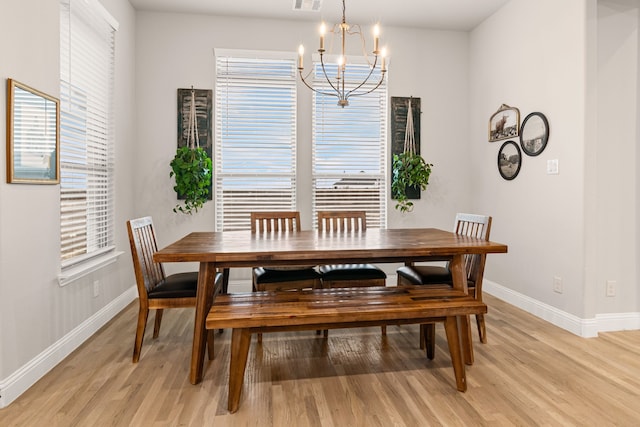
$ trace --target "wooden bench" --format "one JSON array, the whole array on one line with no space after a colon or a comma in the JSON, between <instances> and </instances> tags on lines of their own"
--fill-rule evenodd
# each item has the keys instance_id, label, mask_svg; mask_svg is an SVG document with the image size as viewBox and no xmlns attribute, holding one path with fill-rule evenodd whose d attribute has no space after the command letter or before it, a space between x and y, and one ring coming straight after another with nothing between
<instances>
[{"instance_id":1,"label":"wooden bench","mask_svg":"<svg viewBox=\"0 0 640 427\"><path fill-rule=\"evenodd\" d=\"M368 288L320 289L304 291L271 291L240 294L219 295L215 299L206 320L206 329L233 328L230 359L228 410L235 413L238 408L252 333L299 330L316 330L401 324L444 322L448 344L458 391L466 391L465 369L461 347L465 347L465 355L470 353L470 341L466 339L460 340L458 318L466 327L466 336L470 336L467 316L487 313L487 305L461 292L447 289L435 290L418 287L372 287ZM470 358L465 356L465 362L471 363Z\"/></svg>"}]
</instances>

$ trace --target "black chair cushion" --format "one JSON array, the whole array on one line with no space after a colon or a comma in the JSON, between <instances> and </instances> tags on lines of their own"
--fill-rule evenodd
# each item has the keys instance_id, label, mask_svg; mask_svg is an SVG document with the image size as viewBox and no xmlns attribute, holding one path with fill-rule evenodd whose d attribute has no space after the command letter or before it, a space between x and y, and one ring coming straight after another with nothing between
<instances>
[{"instance_id":1,"label":"black chair cushion","mask_svg":"<svg viewBox=\"0 0 640 427\"><path fill-rule=\"evenodd\" d=\"M321 274L324 280L332 281L336 280L351 280L382 279L386 279L386 274L379 268L371 264L334 264L332 265L324 265L319 268Z\"/></svg>"},{"instance_id":2,"label":"black chair cushion","mask_svg":"<svg viewBox=\"0 0 640 427\"><path fill-rule=\"evenodd\" d=\"M168 276L153 289L148 292L148 298L154 299L167 298L182 298L195 297L196 295L198 276L198 272L186 272L184 273L179 273ZM218 283L222 278L222 273L216 273L215 282Z\"/></svg>"},{"instance_id":3,"label":"black chair cushion","mask_svg":"<svg viewBox=\"0 0 640 427\"><path fill-rule=\"evenodd\" d=\"M195 297L196 293L198 276L198 272L187 272L185 273L179 273L167 276L165 279L148 292L148 297L153 299L158 298L174 298Z\"/></svg>"},{"instance_id":4,"label":"black chair cushion","mask_svg":"<svg viewBox=\"0 0 640 427\"><path fill-rule=\"evenodd\" d=\"M452 275L448 268L441 266L406 266L397 269L397 274L408 280L411 284L418 285L443 284L452 285ZM472 280L468 280L468 287L473 287L474 284Z\"/></svg>"},{"instance_id":5,"label":"black chair cushion","mask_svg":"<svg viewBox=\"0 0 640 427\"><path fill-rule=\"evenodd\" d=\"M255 283L259 284L264 283L274 283L295 281L314 280L319 280L321 277L319 273L313 268L291 269L273 269L261 267L253 268L254 279L255 277Z\"/></svg>"}]
</instances>

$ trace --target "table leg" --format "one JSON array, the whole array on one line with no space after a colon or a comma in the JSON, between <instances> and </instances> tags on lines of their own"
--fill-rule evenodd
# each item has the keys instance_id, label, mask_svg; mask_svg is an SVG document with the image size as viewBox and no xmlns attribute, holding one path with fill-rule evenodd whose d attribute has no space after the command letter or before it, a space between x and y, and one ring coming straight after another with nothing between
<instances>
[{"instance_id":1,"label":"table leg","mask_svg":"<svg viewBox=\"0 0 640 427\"><path fill-rule=\"evenodd\" d=\"M196 300L194 327L190 373L190 382L195 385L202 380L204 359L207 340L207 331L205 327L206 317L210 309L212 302L216 273L215 263L200 262Z\"/></svg>"},{"instance_id":2,"label":"table leg","mask_svg":"<svg viewBox=\"0 0 640 427\"><path fill-rule=\"evenodd\" d=\"M246 329L233 329L232 336L230 359L229 386L228 405L228 409L232 414L238 410L240 397L241 394L251 338L251 332Z\"/></svg>"},{"instance_id":3,"label":"table leg","mask_svg":"<svg viewBox=\"0 0 640 427\"><path fill-rule=\"evenodd\" d=\"M458 331L458 327L457 318L454 316L448 316L445 320L445 328L450 355L452 361L456 382L457 390L464 392L467 388L466 382L465 367L462 358L460 344L460 339Z\"/></svg>"}]
</instances>

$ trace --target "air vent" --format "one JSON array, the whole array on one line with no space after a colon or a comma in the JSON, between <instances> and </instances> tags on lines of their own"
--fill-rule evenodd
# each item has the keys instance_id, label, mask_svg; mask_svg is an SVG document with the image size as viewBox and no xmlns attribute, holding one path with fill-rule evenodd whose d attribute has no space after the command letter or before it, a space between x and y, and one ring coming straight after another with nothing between
<instances>
[{"instance_id":1,"label":"air vent","mask_svg":"<svg viewBox=\"0 0 640 427\"><path fill-rule=\"evenodd\" d=\"M298 11L309 11L316 12L320 10L322 6L322 0L293 0L293 10Z\"/></svg>"}]
</instances>

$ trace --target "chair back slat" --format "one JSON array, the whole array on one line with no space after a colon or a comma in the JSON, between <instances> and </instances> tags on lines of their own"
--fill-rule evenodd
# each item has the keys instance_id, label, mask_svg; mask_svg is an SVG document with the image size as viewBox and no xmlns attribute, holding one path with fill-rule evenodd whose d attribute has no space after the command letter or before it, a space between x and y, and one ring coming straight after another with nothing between
<instances>
[{"instance_id":1,"label":"chair back slat","mask_svg":"<svg viewBox=\"0 0 640 427\"><path fill-rule=\"evenodd\" d=\"M321 232L351 232L366 231L366 211L320 211L317 213L318 221L318 230Z\"/></svg>"},{"instance_id":2,"label":"chair back slat","mask_svg":"<svg viewBox=\"0 0 640 427\"><path fill-rule=\"evenodd\" d=\"M157 250L157 245L156 238L151 217L144 217L127 221L127 225L136 281L140 298L147 299L147 293L165 278L165 273L162 264L153 261L153 255Z\"/></svg>"},{"instance_id":3,"label":"chair back slat","mask_svg":"<svg viewBox=\"0 0 640 427\"><path fill-rule=\"evenodd\" d=\"M483 239L489 241L492 217L488 216L472 214L458 213L456 216L454 231L456 234ZM484 268L484 263L485 255L475 254L465 256L465 267L468 280L478 281L478 277L482 278L482 274L479 270Z\"/></svg>"},{"instance_id":4,"label":"chair back slat","mask_svg":"<svg viewBox=\"0 0 640 427\"><path fill-rule=\"evenodd\" d=\"M301 231L300 218L300 213L297 211L270 211L266 212L251 212L251 233L287 232Z\"/></svg>"}]
</instances>

